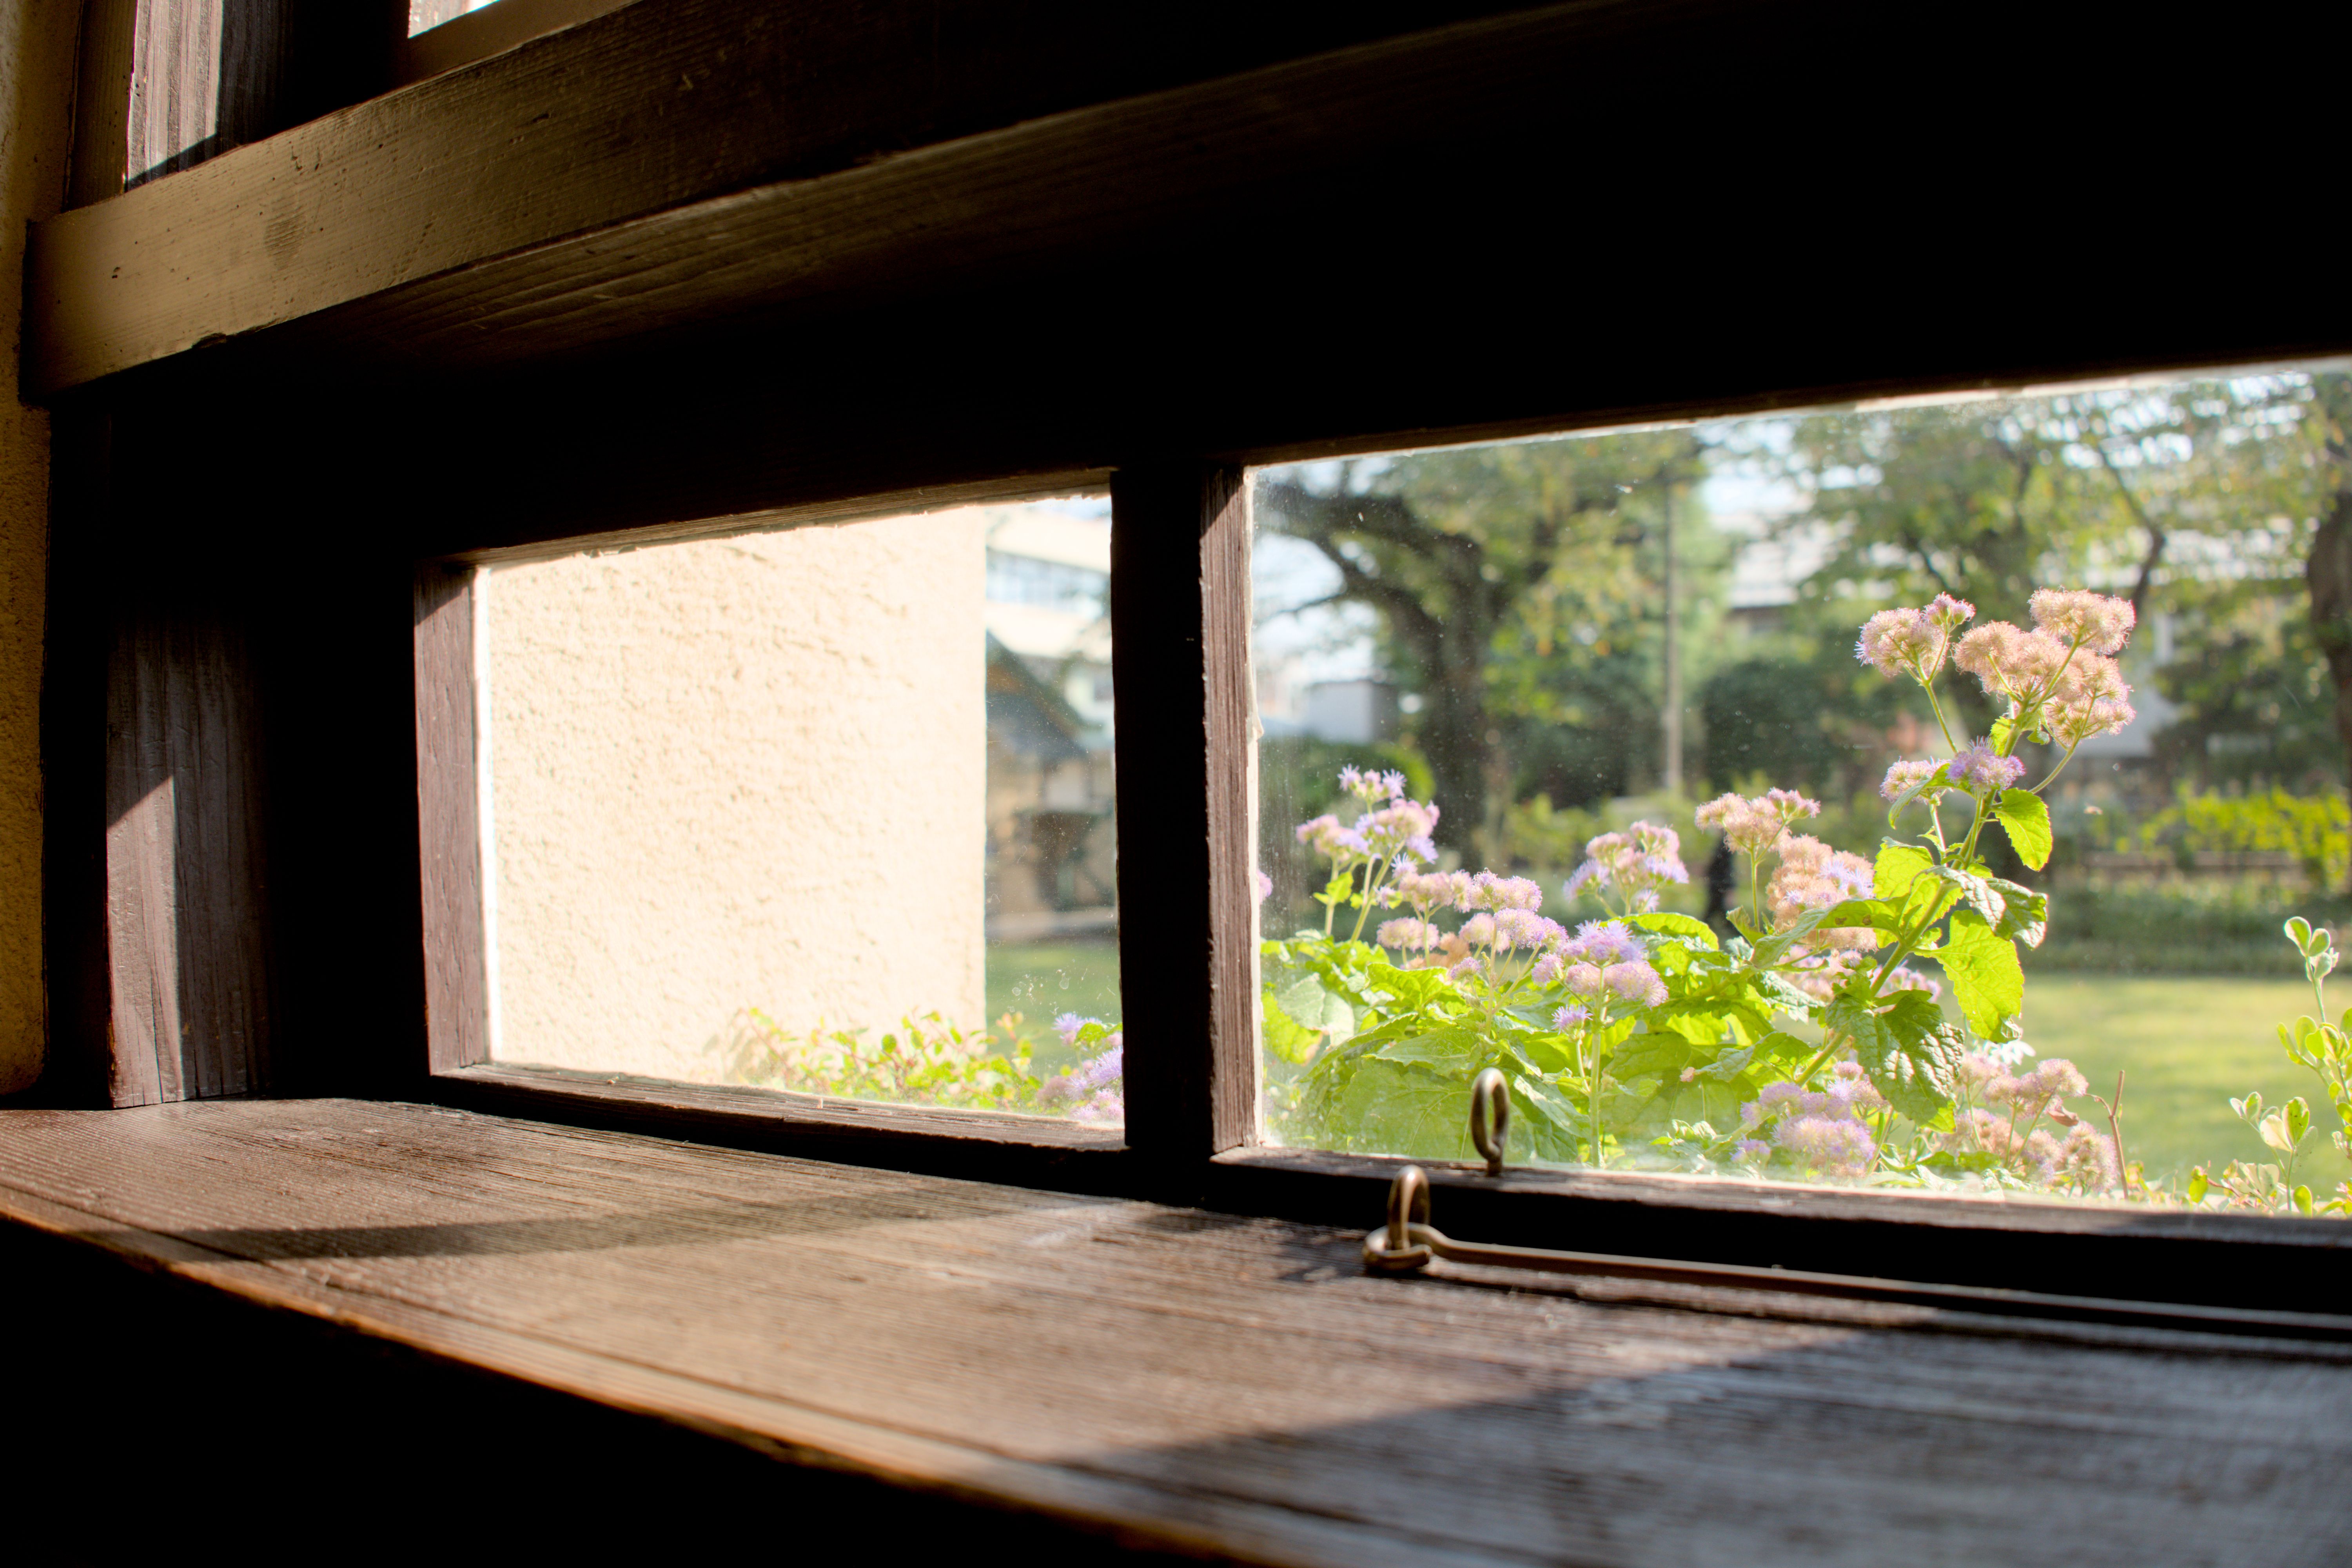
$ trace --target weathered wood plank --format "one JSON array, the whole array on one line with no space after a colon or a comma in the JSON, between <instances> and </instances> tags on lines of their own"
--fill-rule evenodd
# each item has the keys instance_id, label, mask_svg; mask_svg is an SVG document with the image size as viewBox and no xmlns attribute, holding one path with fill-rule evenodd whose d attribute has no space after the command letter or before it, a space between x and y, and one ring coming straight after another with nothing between
<instances>
[{"instance_id":1,"label":"weathered wood plank","mask_svg":"<svg viewBox=\"0 0 2352 1568\"><path fill-rule=\"evenodd\" d=\"M1076 1192L1126 1192L1137 1189L1122 1131L1048 1116L880 1103L737 1087L692 1085L535 1067L488 1063L442 1072L431 1088L437 1101L463 1109L891 1169L1028 1184Z\"/></svg>"},{"instance_id":2,"label":"weathered wood plank","mask_svg":"<svg viewBox=\"0 0 2352 1568\"><path fill-rule=\"evenodd\" d=\"M1738 1293L1693 1291L1694 1312L1470 1283L1370 1279L1353 1266L1353 1235L1311 1226L824 1165L381 1103L245 1101L117 1113L0 1112L0 1211L219 1288L625 1408L657 1413L797 1458L1116 1525L1150 1541L1284 1563L1991 1562L2053 1554L2085 1563L2335 1562L2352 1545L2329 1479L2352 1455L2352 1354L2158 1331L1991 1332L1949 1315L1823 1302L1759 1319Z\"/></svg>"},{"instance_id":3,"label":"weathered wood plank","mask_svg":"<svg viewBox=\"0 0 2352 1568\"><path fill-rule=\"evenodd\" d=\"M266 868L261 841L260 721L251 652L234 614L178 612L134 588L117 606L108 677L106 806L106 933L110 969L110 1099L118 1106L250 1092L269 1083L272 994Z\"/></svg>"},{"instance_id":4,"label":"weathered wood plank","mask_svg":"<svg viewBox=\"0 0 2352 1568\"><path fill-rule=\"evenodd\" d=\"M1472 0L1393 0L1376 5L1311 5L1271 13L1226 1L1174 14L986 0L884 5L831 0L779 10L757 0L644 0L330 118L36 230L26 384L47 394L187 349L677 205L1048 113L1495 9Z\"/></svg>"},{"instance_id":5,"label":"weathered wood plank","mask_svg":"<svg viewBox=\"0 0 2352 1568\"><path fill-rule=\"evenodd\" d=\"M1150 851L1119 857L1122 973L1157 976L1149 1005L1125 1009L1128 1140L1139 1152L1159 1162L1192 1162L1255 1139L1257 1102L1255 916L1252 883L1255 734L1248 664L1248 504L1242 471L1180 462L1124 468L1114 474L1111 603L1118 635L1111 655L1121 721L1117 788L1123 832L1150 834Z\"/></svg>"},{"instance_id":6,"label":"weathered wood plank","mask_svg":"<svg viewBox=\"0 0 2352 1568\"><path fill-rule=\"evenodd\" d=\"M100 0L96 18L106 52L113 54L129 9L130 75L121 169L110 195L195 165L324 112L373 95L392 86L394 56L405 32L405 0Z\"/></svg>"},{"instance_id":7,"label":"weathered wood plank","mask_svg":"<svg viewBox=\"0 0 2352 1568\"><path fill-rule=\"evenodd\" d=\"M415 615L415 728L428 1053L432 1071L449 1071L491 1059L488 931L486 916L480 800L481 784L476 656L476 569L427 563L417 569Z\"/></svg>"}]
</instances>

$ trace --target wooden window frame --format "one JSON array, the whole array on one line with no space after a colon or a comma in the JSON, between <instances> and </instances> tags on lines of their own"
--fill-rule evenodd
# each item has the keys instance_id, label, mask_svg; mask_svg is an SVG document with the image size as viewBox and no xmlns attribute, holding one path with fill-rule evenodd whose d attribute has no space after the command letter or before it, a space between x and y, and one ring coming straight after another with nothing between
<instances>
[{"instance_id":1,"label":"wooden window frame","mask_svg":"<svg viewBox=\"0 0 2352 1568\"><path fill-rule=\"evenodd\" d=\"M2108 313L2037 317L2022 287L1930 258L1915 279L1824 274L1798 217L1735 201L1770 231L1746 280L1787 300L1791 323L1710 331L1679 313L1709 268L1646 252L1588 262L1567 289L1553 261L1577 230L1554 220L1516 249L1475 217L1574 172L1582 201L1668 211L1654 187L1772 114L1782 135L1832 136L1854 65L1899 58L1955 81L1963 63L2021 94L2116 63L2096 19L2056 22L2034 61L1831 0L1533 5L1426 0L1270 21L1236 4L1172 21L991 5L776 11L761 0L646 0L35 226L23 386L59 416L51 597L49 922L58 1093L96 1099L122 1072L127 981L202 968L266 1018L245 1061L259 1089L406 1098L798 1153L1365 1226L1397 1162L1257 1145L1244 473L1254 464L1507 436L2315 356L2352 348L2345 312L2284 300L2209 305L2118 279ZM467 574L484 561L1065 490L1110 485L1121 859L1123 973L1156 988L1129 1025L1130 1119L1124 1139L1036 1121L547 1075L486 1062ZM2352 1249L2336 1222L2079 1209L1597 1173L1438 1171L1449 1226L1559 1246L1798 1268L2232 1307L2305 1309L2340 1295ZM155 732L215 742L164 767L184 784L178 851L96 824L124 726L98 746L110 678L211 662L235 700L209 731L154 715ZM2142 47L2060 127L2231 63L2294 76L2273 37L2250 17L2170 55ZM1899 199L1911 158L1955 170L1988 133L1971 120L1861 151L1853 202L1897 249L1937 231ZM1499 300L1566 354L1465 359L1453 339ZM323 658L364 673L335 696L353 754L334 774L303 724ZM1403 187L1452 214L1439 240L1402 244L1355 221ZM368 454L419 407L469 433L402 471ZM161 616L92 640L125 558ZM1691 84L1690 122L1613 142L1668 79ZM1301 324L1381 341L1378 363L1318 367ZM921 94L899 80L902 33L956 28ZM267 479L237 492L171 479L268 455ZM324 387L335 427L286 454L255 432L316 416ZM1958 303L1890 333L1885 316L1924 288ZM121 920L123 876L180 921ZM1033 360L1082 338L1099 377ZM323 560L244 584L225 561ZM199 832L208 813L250 830L236 853ZM950 380L972 363L1002 368L984 399ZM391 661L386 607L405 602L412 637ZM194 605L205 610L180 643L149 634ZM1910 79L1866 104L1896 116L1919 89Z\"/></svg>"}]
</instances>

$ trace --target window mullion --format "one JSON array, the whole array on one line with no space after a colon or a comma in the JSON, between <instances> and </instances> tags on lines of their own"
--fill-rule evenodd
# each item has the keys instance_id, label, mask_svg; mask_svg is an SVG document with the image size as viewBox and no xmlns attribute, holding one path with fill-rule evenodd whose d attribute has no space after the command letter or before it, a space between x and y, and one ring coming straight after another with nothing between
<instances>
[{"instance_id":1,"label":"window mullion","mask_svg":"<svg viewBox=\"0 0 2352 1568\"><path fill-rule=\"evenodd\" d=\"M1120 722L1117 794L1122 833L1118 879L1129 1145L1160 1161L1191 1162L1255 1141L1257 1087L1255 1041L1255 942L1251 834L1251 710L1248 668L1248 500L1240 468L1176 461L1121 469L1113 476L1112 604L1114 681Z\"/></svg>"}]
</instances>

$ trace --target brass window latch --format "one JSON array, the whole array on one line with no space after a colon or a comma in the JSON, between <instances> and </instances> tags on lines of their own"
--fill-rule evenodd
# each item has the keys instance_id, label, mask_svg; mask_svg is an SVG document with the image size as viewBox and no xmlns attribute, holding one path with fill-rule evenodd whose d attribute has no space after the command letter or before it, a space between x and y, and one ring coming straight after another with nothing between
<instances>
[{"instance_id":1,"label":"brass window latch","mask_svg":"<svg viewBox=\"0 0 2352 1568\"><path fill-rule=\"evenodd\" d=\"M1435 1262L1870 1301L1991 1316L2352 1342L2352 1317L2080 1297L1990 1288L1935 1284L1736 1264L1704 1263L1459 1241L1432 1226L1431 1183L1422 1167L1406 1164L1391 1182L1385 1224L1364 1236L1361 1256L1368 1272L1389 1275L1420 1274ZM1490 1178L1502 1174L1509 1120L1508 1087L1500 1072L1489 1068L1473 1081L1469 1116L1469 1134Z\"/></svg>"}]
</instances>

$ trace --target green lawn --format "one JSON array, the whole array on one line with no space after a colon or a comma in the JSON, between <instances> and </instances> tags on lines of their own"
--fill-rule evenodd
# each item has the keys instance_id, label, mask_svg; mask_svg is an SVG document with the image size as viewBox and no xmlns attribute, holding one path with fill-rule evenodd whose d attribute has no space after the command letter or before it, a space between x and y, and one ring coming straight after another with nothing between
<instances>
[{"instance_id":1,"label":"green lawn","mask_svg":"<svg viewBox=\"0 0 2352 1568\"><path fill-rule=\"evenodd\" d=\"M2298 982L2198 977L2132 977L2028 973L2025 1035L2041 1057L2070 1058L2100 1093L2111 1095L2118 1069L2126 1072L2123 1123L2127 1155L2144 1162L2150 1176L2167 1176L2199 1163L2215 1168L2231 1159L2262 1160L2273 1157L2256 1136L2231 1115L2227 1100L2258 1089L2270 1104L2299 1093L2315 1105L2314 1130L2299 1176L2322 1194L2352 1175L2352 1167L2335 1152L2326 1135L2336 1124L2315 1077L2287 1060L2276 1039L2275 1024L2313 1009L2309 985Z\"/></svg>"}]
</instances>

